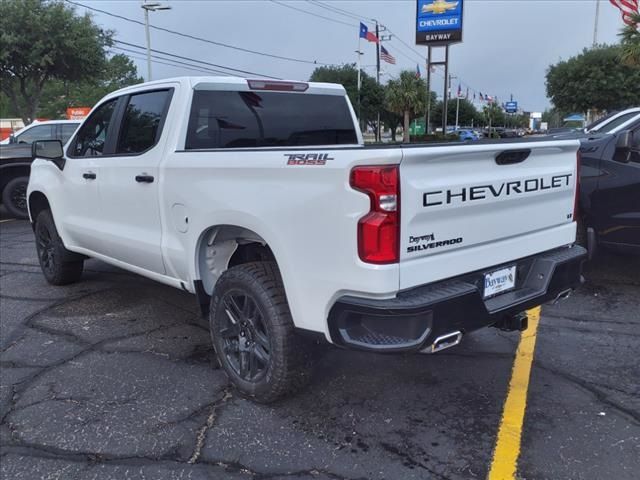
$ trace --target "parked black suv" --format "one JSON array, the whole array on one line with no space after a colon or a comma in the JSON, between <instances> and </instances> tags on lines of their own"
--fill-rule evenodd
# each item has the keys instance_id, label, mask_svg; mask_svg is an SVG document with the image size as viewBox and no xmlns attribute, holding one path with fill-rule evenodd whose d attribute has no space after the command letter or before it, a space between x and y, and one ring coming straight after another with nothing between
<instances>
[{"instance_id":1,"label":"parked black suv","mask_svg":"<svg viewBox=\"0 0 640 480\"><path fill-rule=\"evenodd\" d=\"M640 254L640 120L623 130L614 134L603 134L587 135L580 139L581 143L580 199L581 213L578 236L584 239L592 256L598 246L607 247Z\"/></svg>"},{"instance_id":2,"label":"parked black suv","mask_svg":"<svg viewBox=\"0 0 640 480\"><path fill-rule=\"evenodd\" d=\"M33 161L31 143L37 140L59 140L65 143L75 131L82 121L59 121L41 122L29 127L11 139L10 143L0 145L0 197L8 213L17 218L24 219L28 218L26 195L31 163Z\"/></svg>"}]
</instances>

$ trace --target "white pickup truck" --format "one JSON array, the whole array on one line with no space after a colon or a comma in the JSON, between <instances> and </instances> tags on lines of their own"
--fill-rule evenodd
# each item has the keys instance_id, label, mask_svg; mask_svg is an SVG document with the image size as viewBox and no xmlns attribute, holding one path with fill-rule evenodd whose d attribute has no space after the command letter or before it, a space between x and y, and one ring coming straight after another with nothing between
<instances>
[{"instance_id":1,"label":"white pickup truck","mask_svg":"<svg viewBox=\"0 0 640 480\"><path fill-rule=\"evenodd\" d=\"M319 339L342 347L378 352L435 352L459 343L464 334L489 325L515 331L526 328L526 309L564 296L580 283L585 250L576 245L577 140L366 147L344 88L329 84L201 77L164 80L129 87L110 94L97 105L64 149L59 141L37 142L28 190L28 205L42 271L49 282L58 286L80 279L85 258L92 257L196 295L204 315L208 313L214 347L221 365L240 392L261 402L272 401L300 387L309 376L310 346Z\"/></svg>"}]
</instances>

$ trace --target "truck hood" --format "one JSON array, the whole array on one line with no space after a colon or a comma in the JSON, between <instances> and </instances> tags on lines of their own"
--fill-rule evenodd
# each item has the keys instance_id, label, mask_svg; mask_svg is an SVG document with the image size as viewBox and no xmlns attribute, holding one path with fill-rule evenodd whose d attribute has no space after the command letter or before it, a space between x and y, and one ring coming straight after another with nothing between
<instances>
[{"instance_id":1,"label":"truck hood","mask_svg":"<svg viewBox=\"0 0 640 480\"><path fill-rule=\"evenodd\" d=\"M11 144L7 145L0 145L0 160L17 159L25 159L29 160L32 158L31 151L31 145L27 144Z\"/></svg>"}]
</instances>

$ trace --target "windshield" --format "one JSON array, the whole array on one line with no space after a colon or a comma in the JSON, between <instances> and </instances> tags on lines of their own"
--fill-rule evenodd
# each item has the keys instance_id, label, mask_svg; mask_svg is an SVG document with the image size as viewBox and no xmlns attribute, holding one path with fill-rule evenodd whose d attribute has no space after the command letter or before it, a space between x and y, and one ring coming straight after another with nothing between
<instances>
[{"instance_id":1,"label":"windshield","mask_svg":"<svg viewBox=\"0 0 640 480\"><path fill-rule=\"evenodd\" d=\"M634 111L621 115L613 120L599 127L592 129L592 131L600 133L609 133L618 127L632 119L640 116L640 112Z\"/></svg>"}]
</instances>

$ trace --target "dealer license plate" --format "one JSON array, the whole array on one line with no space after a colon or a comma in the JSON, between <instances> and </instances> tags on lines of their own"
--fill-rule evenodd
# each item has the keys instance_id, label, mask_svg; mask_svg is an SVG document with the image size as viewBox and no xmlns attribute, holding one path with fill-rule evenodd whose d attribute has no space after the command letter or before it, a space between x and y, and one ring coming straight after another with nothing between
<instances>
[{"instance_id":1,"label":"dealer license plate","mask_svg":"<svg viewBox=\"0 0 640 480\"><path fill-rule=\"evenodd\" d=\"M484 298L490 297L506 291L515 288L516 270L516 266L511 266L485 274L484 279Z\"/></svg>"}]
</instances>

